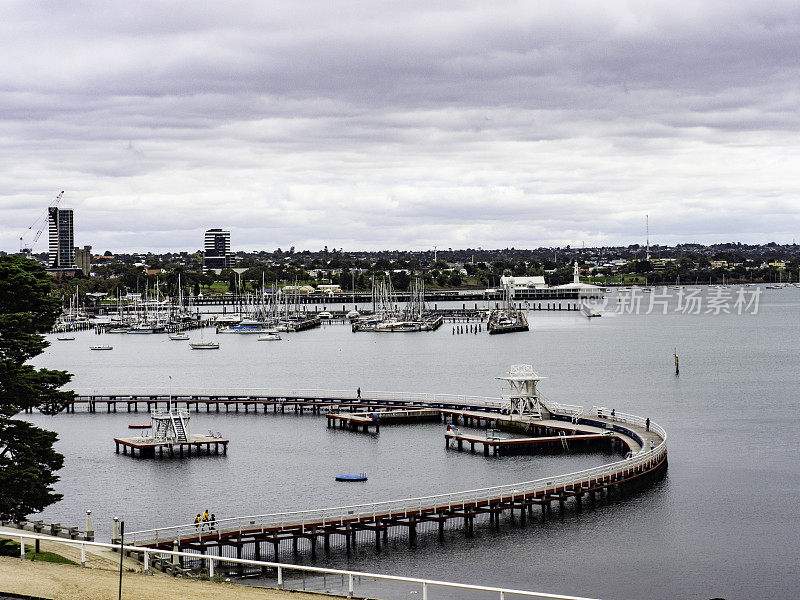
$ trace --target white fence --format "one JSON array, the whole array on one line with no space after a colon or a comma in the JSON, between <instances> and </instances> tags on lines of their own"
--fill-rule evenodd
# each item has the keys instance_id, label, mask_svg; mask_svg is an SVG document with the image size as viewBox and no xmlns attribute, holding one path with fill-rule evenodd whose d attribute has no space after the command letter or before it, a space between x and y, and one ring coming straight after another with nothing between
<instances>
[{"instance_id":1,"label":"white fence","mask_svg":"<svg viewBox=\"0 0 800 600\"><path fill-rule=\"evenodd\" d=\"M508 595L557 600L597 600L591 598L515 589L494 587L392 575L371 573L319 567L224 557L172 551L153 550L135 546L83 541L71 541L44 535L6 530L0 532L0 536L20 541L20 557L24 559L26 548L25 540L53 541L81 547L81 565L86 565L86 547L132 551L143 554L143 563L145 572L149 572L153 557L165 558L174 557L182 557L207 563L209 577L213 582L218 563L223 563L276 569L276 583L279 588L286 588L284 575L288 571L298 571L312 574L341 576L347 578L348 586L348 597L354 596L356 579L370 579L383 582L401 582L419 585L423 600L428 600L431 588L447 588L457 590L481 591L496 594L502 600Z\"/></svg>"}]
</instances>

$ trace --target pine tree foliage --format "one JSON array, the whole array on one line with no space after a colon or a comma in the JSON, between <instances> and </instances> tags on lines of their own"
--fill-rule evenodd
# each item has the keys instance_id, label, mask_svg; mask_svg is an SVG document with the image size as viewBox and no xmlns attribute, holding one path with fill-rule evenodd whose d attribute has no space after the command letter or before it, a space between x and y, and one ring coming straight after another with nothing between
<instances>
[{"instance_id":1,"label":"pine tree foliage","mask_svg":"<svg viewBox=\"0 0 800 600\"><path fill-rule=\"evenodd\" d=\"M60 300L51 295L51 279L43 269L33 261L16 257L0 257L0 518L18 520L59 500L62 496L54 492L52 486L59 479L54 473L63 466L63 457L54 450L57 434L39 428L25 421L11 418L23 410L37 409L46 414L55 414L63 409L74 394L59 389L70 381L71 376L67 372L33 367L27 362L44 351L49 344L41 334L51 330L60 311Z\"/></svg>"}]
</instances>

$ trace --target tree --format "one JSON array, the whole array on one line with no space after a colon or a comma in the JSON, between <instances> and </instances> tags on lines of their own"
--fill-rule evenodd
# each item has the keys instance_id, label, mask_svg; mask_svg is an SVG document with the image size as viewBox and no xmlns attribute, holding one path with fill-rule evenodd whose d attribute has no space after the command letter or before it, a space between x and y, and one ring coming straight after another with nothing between
<instances>
[{"instance_id":1,"label":"tree","mask_svg":"<svg viewBox=\"0 0 800 600\"><path fill-rule=\"evenodd\" d=\"M49 345L41 334L51 329L60 311L60 300L50 295L51 279L40 266L33 261L17 257L0 257L0 519L20 520L32 512L37 512L60 499L61 495L53 492L52 486L58 479L54 472L63 466L63 457L52 448L57 438L55 433L46 431L12 417L23 410L35 408L46 414L55 414L63 409L74 394L58 389L70 381L71 375L63 371L37 369L25 363L42 352Z\"/></svg>"},{"instance_id":2,"label":"tree","mask_svg":"<svg viewBox=\"0 0 800 600\"><path fill-rule=\"evenodd\" d=\"M392 285L395 290L407 290L411 282L410 277L405 271L396 271L391 274L391 279Z\"/></svg>"}]
</instances>

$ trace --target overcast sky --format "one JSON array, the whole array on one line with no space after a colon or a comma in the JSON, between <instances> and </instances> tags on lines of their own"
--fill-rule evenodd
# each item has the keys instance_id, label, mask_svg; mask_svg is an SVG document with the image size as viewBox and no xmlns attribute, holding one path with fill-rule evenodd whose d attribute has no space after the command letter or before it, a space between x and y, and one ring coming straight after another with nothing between
<instances>
[{"instance_id":1,"label":"overcast sky","mask_svg":"<svg viewBox=\"0 0 800 600\"><path fill-rule=\"evenodd\" d=\"M20 237L63 188L62 206L75 208L75 242L102 251L197 250L210 226L231 229L233 250L340 247L351 249L576 246L643 243L646 213L650 215L651 242L792 242L800 233L800 3L757 0L640 2L591 1L455 2L416 1L154 2L3 1L0 7L0 250L17 251ZM35 248L46 251L46 231Z\"/></svg>"}]
</instances>

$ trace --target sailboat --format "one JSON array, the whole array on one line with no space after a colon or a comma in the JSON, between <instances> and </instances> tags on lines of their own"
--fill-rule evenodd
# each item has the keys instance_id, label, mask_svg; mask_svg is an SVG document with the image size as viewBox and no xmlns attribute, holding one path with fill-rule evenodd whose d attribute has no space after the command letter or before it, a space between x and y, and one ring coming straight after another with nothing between
<instances>
[{"instance_id":1,"label":"sailboat","mask_svg":"<svg viewBox=\"0 0 800 600\"><path fill-rule=\"evenodd\" d=\"M204 328L201 328L201 342L190 343L190 347L194 350L204 350L219 349L220 346L218 342L211 340L213 341L206 342L204 339Z\"/></svg>"},{"instance_id":2,"label":"sailboat","mask_svg":"<svg viewBox=\"0 0 800 600\"><path fill-rule=\"evenodd\" d=\"M200 350L209 349L219 349L220 346L218 342L212 341L208 342L204 342L200 341L202 342L190 343L190 348Z\"/></svg>"}]
</instances>

